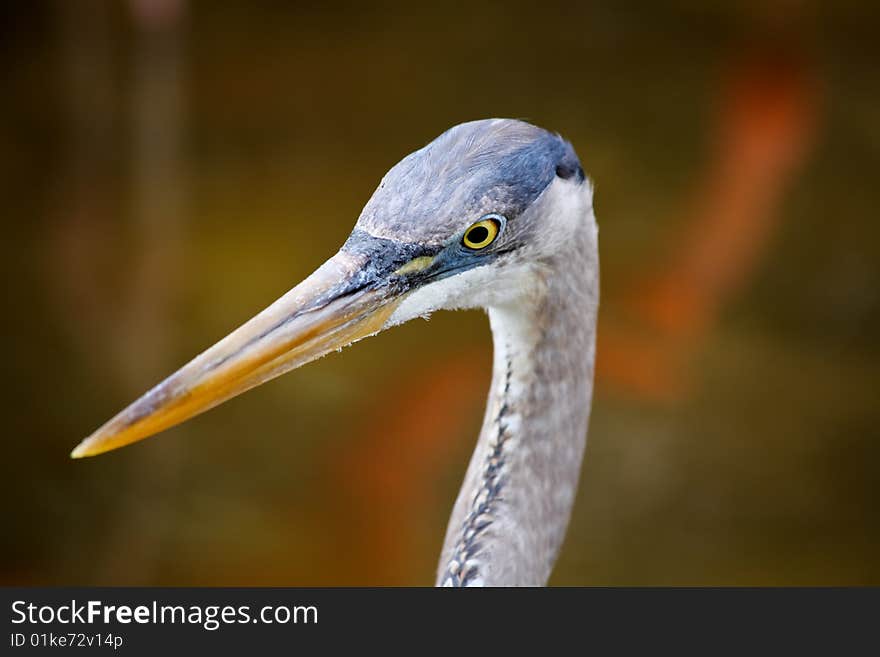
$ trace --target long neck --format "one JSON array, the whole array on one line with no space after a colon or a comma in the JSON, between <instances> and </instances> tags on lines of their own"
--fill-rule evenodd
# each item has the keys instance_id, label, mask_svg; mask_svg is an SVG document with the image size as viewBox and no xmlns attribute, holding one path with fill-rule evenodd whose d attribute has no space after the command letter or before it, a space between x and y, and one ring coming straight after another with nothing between
<instances>
[{"instance_id":1,"label":"long neck","mask_svg":"<svg viewBox=\"0 0 880 657\"><path fill-rule=\"evenodd\" d=\"M453 586L484 585L489 586L545 585L565 535L578 483L591 404L598 295L598 264L594 232L589 234L543 271L541 293L505 306L488 309L494 342L493 376L483 427L449 523L438 572L438 585Z\"/></svg>"}]
</instances>

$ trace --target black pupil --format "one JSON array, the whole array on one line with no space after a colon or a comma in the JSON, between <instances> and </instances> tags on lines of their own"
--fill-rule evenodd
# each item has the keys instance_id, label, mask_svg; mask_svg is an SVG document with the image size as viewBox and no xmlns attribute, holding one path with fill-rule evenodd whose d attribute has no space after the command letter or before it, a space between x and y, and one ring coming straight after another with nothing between
<instances>
[{"instance_id":1,"label":"black pupil","mask_svg":"<svg viewBox=\"0 0 880 657\"><path fill-rule=\"evenodd\" d=\"M474 243L480 244L488 238L489 234L489 230L484 226L478 226L471 229L468 235L468 240Z\"/></svg>"}]
</instances>

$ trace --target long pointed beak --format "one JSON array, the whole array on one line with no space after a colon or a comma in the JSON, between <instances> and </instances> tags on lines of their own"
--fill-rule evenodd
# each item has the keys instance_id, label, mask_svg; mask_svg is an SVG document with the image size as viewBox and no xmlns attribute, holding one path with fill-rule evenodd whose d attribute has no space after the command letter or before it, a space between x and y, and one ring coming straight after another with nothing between
<instances>
[{"instance_id":1,"label":"long pointed beak","mask_svg":"<svg viewBox=\"0 0 880 657\"><path fill-rule=\"evenodd\" d=\"M362 338L379 332L403 298L392 290L387 280L370 280L366 267L366 257L340 251L305 280L252 319L194 359L119 413L78 445L70 454L74 458L93 456L141 440L180 423L260 384Z\"/></svg>"}]
</instances>

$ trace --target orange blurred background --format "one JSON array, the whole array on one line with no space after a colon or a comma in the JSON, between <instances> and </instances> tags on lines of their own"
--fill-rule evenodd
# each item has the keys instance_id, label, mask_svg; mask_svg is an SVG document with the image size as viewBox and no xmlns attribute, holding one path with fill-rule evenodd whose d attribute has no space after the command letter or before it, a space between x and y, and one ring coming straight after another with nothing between
<instances>
[{"instance_id":1,"label":"orange blurred background","mask_svg":"<svg viewBox=\"0 0 880 657\"><path fill-rule=\"evenodd\" d=\"M68 450L121 407L294 285L339 247L386 169L457 122L492 116L522 117L570 138L595 184L603 280L596 395L581 489L553 584L880 584L880 404L880 229L876 218L880 164L880 60L875 3L786 1L654 4L609 2L334 5L166 0L59 0L9 5L0 24L5 94L0 109L0 179L4 187L6 319L0 584L334 585L431 584L449 512L477 435L490 374L492 340L482 313L445 313L395 329L284 377L156 438L93 460L69 461Z\"/></svg>"}]
</instances>

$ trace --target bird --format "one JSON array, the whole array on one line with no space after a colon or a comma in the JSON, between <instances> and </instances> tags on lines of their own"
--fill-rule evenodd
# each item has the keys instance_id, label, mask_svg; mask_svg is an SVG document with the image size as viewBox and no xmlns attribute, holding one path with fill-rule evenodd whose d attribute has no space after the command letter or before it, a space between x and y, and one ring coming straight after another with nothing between
<instances>
[{"instance_id":1,"label":"bird","mask_svg":"<svg viewBox=\"0 0 880 657\"><path fill-rule=\"evenodd\" d=\"M92 456L135 442L173 426L269 380L363 338L438 310L485 309L493 338L492 376L482 427L449 520L436 575L437 586L546 586L564 539L578 487L592 402L599 289L598 228L593 208L593 188L571 143L558 134L521 120L495 118L460 123L395 164L382 179L339 251L290 291L133 402L81 442L70 454L74 458ZM421 385L430 386L430 374L420 376Z\"/></svg>"}]
</instances>

